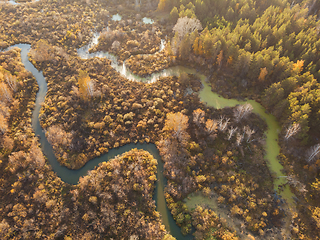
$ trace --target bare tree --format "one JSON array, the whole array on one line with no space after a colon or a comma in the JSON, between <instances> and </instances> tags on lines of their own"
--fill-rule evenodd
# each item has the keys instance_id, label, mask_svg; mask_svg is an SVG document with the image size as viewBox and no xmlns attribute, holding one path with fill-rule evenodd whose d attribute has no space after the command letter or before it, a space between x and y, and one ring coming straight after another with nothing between
<instances>
[{"instance_id":1,"label":"bare tree","mask_svg":"<svg viewBox=\"0 0 320 240\"><path fill-rule=\"evenodd\" d=\"M0 137L0 144L1 144L0 146L7 150L12 151L12 150L14 146L14 140L10 137L6 135L5 134L2 138L2 142ZM1 119L0 121L0 126L1 124Z\"/></svg>"},{"instance_id":2,"label":"bare tree","mask_svg":"<svg viewBox=\"0 0 320 240\"><path fill-rule=\"evenodd\" d=\"M116 51L119 50L120 46L120 42L116 40L116 41L113 42L111 48L111 49Z\"/></svg>"},{"instance_id":3,"label":"bare tree","mask_svg":"<svg viewBox=\"0 0 320 240\"><path fill-rule=\"evenodd\" d=\"M181 41L186 34L189 34L195 31L196 30L202 30L202 26L200 20L199 20L195 18L189 18L186 16L178 19L177 22L173 28L173 30L178 37L179 40Z\"/></svg>"},{"instance_id":4,"label":"bare tree","mask_svg":"<svg viewBox=\"0 0 320 240\"><path fill-rule=\"evenodd\" d=\"M175 35L174 41L172 41L173 48L174 50L175 54L182 40L186 35L191 33L195 31L196 30L202 30L202 26L200 20L199 20L195 18L189 18L185 16L186 17L180 18L177 21L177 22L173 28Z\"/></svg>"},{"instance_id":5,"label":"bare tree","mask_svg":"<svg viewBox=\"0 0 320 240\"><path fill-rule=\"evenodd\" d=\"M9 169L12 173L16 171L19 167L23 167L25 168L28 164L28 163L26 159L27 155L25 152L21 151L17 152L14 152L10 154L8 158L10 166Z\"/></svg>"},{"instance_id":6,"label":"bare tree","mask_svg":"<svg viewBox=\"0 0 320 240\"><path fill-rule=\"evenodd\" d=\"M0 101L0 115L1 113L4 117L8 117L10 116L9 109L4 102Z\"/></svg>"},{"instance_id":7,"label":"bare tree","mask_svg":"<svg viewBox=\"0 0 320 240\"><path fill-rule=\"evenodd\" d=\"M73 138L73 134L71 133L69 133L63 130L62 126L58 125L54 125L54 126L49 127L46 133L46 136L51 145L58 147L59 146L66 148L68 147L70 149L72 148L71 143Z\"/></svg>"},{"instance_id":8,"label":"bare tree","mask_svg":"<svg viewBox=\"0 0 320 240\"><path fill-rule=\"evenodd\" d=\"M91 81L87 82L87 92L90 97L92 97L93 96L95 92L94 89L94 83L91 79Z\"/></svg>"},{"instance_id":9,"label":"bare tree","mask_svg":"<svg viewBox=\"0 0 320 240\"><path fill-rule=\"evenodd\" d=\"M291 175L290 175L285 178L288 180L289 184L290 184L297 188L299 192L303 193L304 194L309 191L306 189L306 185L297 180L297 178Z\"/></svg>"},{"instance_id":10,"label":"bare tree","mask_svg":"<svg viewBox=\"0 0 320 240\"><path fill-rule=\"evenodd\" d=\"M320 151L320 144L318 144L310 148L308 152L307 153L307 162L309 162L313 161L315 157L317 157Z\"/></svg>"},{"instance_id":11,"label":"bare tree","mask_svg":"<svg viewBox=\"0 0 320 240\"><path fill-rule=\"evenodd\" d=\"M12 95L10 91L7 87L5 83L4 82L0 82L0 99L4 101L11 102L12 98Z\"/></svg>"},{"instance_id":12,"label":"bare tree","mask_svg":"<svg viewBox=\"0 0 320 240\"><path fill-rule=\"evenodd\" d=\"M232 125L230 129L228 129L228 140L230 140L235 132L236 132L238 128L236 126L235 129Z\"/></svg>"},{"instance_id":13,"label":"bare tree","mask_svg":"<svg viewBox=\"0 0 320 240\"><path fill-rule=\"evenodd\" d=\"M40 167L44 166L45 162L45 159L41 149L37 144L36 142L33 142L28 155L28 160L33 163L37 166L41 166Z\"/></svg>"},{"instance_id":14,"label":"bare tree","mask_svg":"<svg viewBox=\"0 0 320 240\"><path fill-rule=\"evenodd\" d=\"M7 83L10 88L15 92L16 92L17 84L17 79L16 77L11 75L12 74L5 74L5 76L4 76Z\"/></svg>"},{"instance_id":15,"label":"bare tree","mask_svg":"<svg viewBox=\"0 0 320 240\"><path fill-rule=\"evenodd\" d=\"M193 120L196 125L199 126L204 123L205 112L202 110L198 108L199 109L194 110L193 113Z\"/></svg>"},{"instance_id":16,"label":"bare tree","mask_svg":"<svg viewBox=\"0 0 320 240\"><path fill-rule=\"evenodd\" d=\"M230 120L230 118L226 118L225 120L225 116L220 116L220 118L218 122L218 129L221 131L225 131L228 124Z\"/></svg>"},{"instance_id":17,"label":"bare tree","mask_svg":"<svg viewBox=\"0 0 320 240\"><path fill-rule=\"evenodd\" d=\"M30 56L36 61L41 61L39 62L46 61L50 61L54 59L54 51L55 47L50 44L45 40L42 39L40 40L34 44L33 48L30 51Z\"/></svg>"},{"instance_id":18,"label":"bare tree","mask_svg":"<svg viewBox=\"0 0 320 240\"><path fill-rule=\"evenodd\" d=\"M247 126L244 126L243 129L244 132L247 136L247 142L250 142L250 139L253 133L254 135L255 131L255 130L249 128L251 127Z\"/></svg>"},{"instance_id":19,"label":"bare tree","mask_svg":"<svg viewBox=\"0 0 320 240\"><path fill-rule=\"evenodd\" d=\"M240 145L244 137L244 135L239 133L238 131L237 133L236 140L237 146L241 146Z\"/></svg>"},{"instance_id":20,"label":"bare tree","mask_svg":"<svg viewBox=\"0 0 320 240\"><path fill-rule=\"evenodd\" d=\"M295 123L291 125L287 128L285 138L287 140L299 132L301 128L299 123Z\"/></svg>"},{"instance_id":21,"label":"bare tree","mask_svg":"<svg viewBox=\"0 0 320 240\"><path fill-rule=\"evenodd\" d=\"M243 118L247 116L249 114L250 114L253 108L251 104L247 103L243 105L238 105L234 110L234 115L236 122L238 122Z\"/></svg>"}]
</instances>

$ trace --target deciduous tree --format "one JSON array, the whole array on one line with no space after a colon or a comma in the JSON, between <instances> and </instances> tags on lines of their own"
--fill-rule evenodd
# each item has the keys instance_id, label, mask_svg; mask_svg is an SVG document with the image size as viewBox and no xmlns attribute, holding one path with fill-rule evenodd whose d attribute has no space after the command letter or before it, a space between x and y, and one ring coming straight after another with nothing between
<instances>
[{"instance_id":1,"label":"deciduous tree","mask_svg":"<svg viewBox=\"0 0 320 240\"><path fill-rule=\"evenodd\" d=\"M221 50L219 54L217 56L217 61L216 62L218 66L218 69L220 69L222 64L223 56L223 50Z\"/></svg>"},{"instance_id":2,"label":"deciduous tree","mask_svg":"<svg viewBox=\"0 0 320 240\"><path fill-rule=\"evenodd\" d=\"M205 112L199 108L193 111L193 121L196 125L200 127L204 122Z\"/></svg>"},{"instance_id":3,"label":"deciduous tree","mask_svg":"<svg viewBox=\"0 0 320 240\"><path fill-rule=\"evenodd\" d=\"M12 76L12 75L8 73L4 75L4 79L5 79L8 85L11 89L12 91L16 92L17 86L17 80L16 76Z\"/></svg>"},{"instance_id":4,"label":"deciduous tree","mask_svg":"<svg viewBox=\"0 0 320 240\"><path fill-rule=\"evenodd\" d=\"M206 130L208 133L209 134L215 134L217 132L218 126L218 121L216 120L208 119L206 122Z\"/></svg>"},{"instance_id":5,"label":"deciduous tree","mask_svg":"<svg viewBox=\"0 0 320 240\"><path fill-rule=\"evenodd\" d=\"M30 52L31 57L36 61L49 61L54 59L54 50L53 46L49 44L46 40L41 39L35 44L34 48L31 49Z\"/></svg>"},{"instance_id":6,"label":"deciduous tree","mask_svg":"<svg viewBox=\"0 0 320 240\"><path fill-rule=\"evenodd\" d=\"M291 125L287 128L285 136L285 140L286 138L287 140L299 132L301 128L300 129L300 125L299 123L295 123Z\"/></svg>"},{"instance_id":7,"label":"deciduous tree","mask_svg":"<svg viewBox=\"0 0 320 240\"><path fill-rule=\"evenodd\" d=\"M236 137L236 142L237 146L241 146L240 145L244 137L244 135L239 133L238 131Z\"/></svg>"},{"instance_id":8,"label":"deciduous tree","mask_svg":"<svg viewBox=\"0 0 320 240\"><path fill-rule=\"evenodd\" d=\"M260 73L258 79L258 80L263 82L265 80L265 76L269 73L268 72L266 67L262 68L260 68Z\"/></svg>"},{"instance_id":9,"label":"deciduous tree","mask_svg":"<svg viewBox=\"0 0 320 240\"><path fill-rule=\"evenodd\" d=\"M243 130L247 137L247 142L249 142L251 138L252 134L256 133L254 132L256 131L252 129L248 126L244 126L243 129Z\"/></svg>"},{"instance_id":10,"label":"deciduous tree","mask_svg":"<svg viewBox=\"0 0 320 240\"><path fill-rule=\"evenodd\" d=\"M230 118L225 118L225 116L220 116L220 118L218 122L218 128L219 130L224 132L225 131L230 120Z\"/></svg>"},{"instance_id":11,"label":"deciduous tree","mask_svg":"<svg viewBox=\"0 0 320 240\"><path fill-rule=\"evenodd\" d=\"M49 127L46 133L46 136L48 140L52 145L68 147L66 146L69 146L69 148L72 141L72 134L65 131L64 131L62 127L58 125L54 125L54 126Z\"/></svg>"},{"instance_id":12,"label":"deciduous tree","mask_svg":"<svg viewBox=\"0 0 320 240\"><path fill-rule=\"evenodd\" d=\"M83 99L88 99L88 98L93 96L94 94L94 84L90 77L89 76L86 71L80 71L79 74L78 81L79 87L79 91Z\"/></svg>"},{"instance_id":13,"label":"deciduous tree","mask_svg":"<svg viewBox=\"0 0 320 240\"><path fill-rule=\"evenodd\" d=\"M320 227L320 207L314 207L312 210L312 217L316 224L319 229Z\"/></svg>"},{"instance_id":14,"label":"deciduous tree","mask_svg":"<svg viewBox=\"0 0 320 240\"><path fill-rule=\"evenodd\" d=\"M185 37L185 36L189 34L189 35L193 32L197 30L202 30L202 26L200 20L199 20L195 18L181 17L183 18L179 18L177 22L173 28L173 31L175 34L174 40L172 46L175 54L176 54L181 42Z\"/></svg>"},{"instance_id":15,"label":"deciduous tree","mask_svg":"<svg viewBox=\"0 0 320 240\"><path fill-rule=\"evenodd\" d=\"M320 144L318 144L310 148L308 152L307 153L307 162L311 162L319 155L320 151Z\"/></svg>"},{"instance_id":16,"label":"deciduous tree","mask_svg":"<svg viewBox=\"0 0 320 240\"><path fill-rule=\"evenodd\" d=\"M166 7L166 4L167 0L160 0L158 4L158 6L157 10L162 11L164 11Z\"/></svg>"},{"instance_id":17,"label":"deciduous tree","mask_svg":"<svg viewBox=\"0 0 320 240\"><path fill-rule=\"evenodd\" d=\"M12 100L12 96L11 92L7 86L4 82L0 82L0 100L4 101L5 102L11 102Z\"/></svg>"},{"instance_id":18,"label":"deciduous tree","mask_svg":"<svg viewBox=\"0 0 320 240\"><path fill-rule=\"evenodd\" d=\"M178 113L168 113L166 118L165 123L164 130L165 130L172 133L174 137L176 137L180 142L185 143L188 138L189 140L189 134L187 133L188 123L189 118L180 112L176 112Z\"/></svg>"},{"instance_id":19,"label":"deciduous tree","mask_svg":"<svg viewBox=\"0 0 320 240\"><path fill-rule=\"evenodd\" d=\"M235 121L238 122L249 114L250 114L253 108L251 104L247 103L246 104L240 105L239 105L234 109L234 113Z\"/></svg>"},{"instance_id":20,"label":"deciduous tree","mask_svg":"<svg viewBox=\"0 0 320 240\"><path fill-rule=\"evenodd\" d=\"M302 71L304 63L304 60L297 60L297 62L293 64L293 71L297 73L300 73Z\"/></svg>"},{"instance_id":21,"label":"deciduous tree","mask_svg":"<svg viewBox=\"0 0 320 240\"><path fill-rule=\"evenodd\" d=\"M4 116L0 113L0 132L3 134L7 132L8 131L8 127L7 122Z\"/></svg>"},{"instance_id":22,"label":"deciduous tree","mask_svg":"<svg viewBox=\"0 0 320 240\"><path fill-rule=\"evenodd\" d=\"M228 129L228 140L230 140L235 132L236 132L238 128L236 127L230 126L232 127Z\"/></svg>"}]
</instances>

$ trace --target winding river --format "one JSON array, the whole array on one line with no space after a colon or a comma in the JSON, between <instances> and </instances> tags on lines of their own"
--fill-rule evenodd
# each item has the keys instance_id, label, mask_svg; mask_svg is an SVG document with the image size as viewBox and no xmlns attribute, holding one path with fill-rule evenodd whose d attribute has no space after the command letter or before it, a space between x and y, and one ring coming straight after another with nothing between
<instances>
[{"instance_id":1,"label":"winding river","mask_svg":"<svg viewBox=\"0 0 320 240\"><path fill-rule=\"evenodd\" d=\"M134 148L142 149L151 153L158 162L156 190L154 196L157 206L157 210L161 213L163 222L170 233L177 239L192 239L193 235L184 236L181 234L180 229L175 223L171 214L166 205L164 194L164 188L166 181L163 175L163 163L155 144L128 144L117 149L112 149L107 153L90 161L82 168L78 170L71 170L65 167L61 166L54 155L52 147L47 140L39 122L39 112L47 91L47 84L42 72L39 72L28 59L28 53L31 47L29 44L16 44L3 51L16 47L21 48L21 58L25 68L31 72L37 80L39 87L39 92L37 93L35 107L33 111L32 122L32 126L37 136L39 136L42 149L56 174L65 182L71 184L77 184L79 177L87 174L87 170L91 170L101 162L110 160L116 156ZM285 183L285 178L278 178L283 175L281 172L282 167L277 158L279 153L278 136L280 129L275 117L266 113L264 108L258 103L252 100L244 101L238 101L234 99L226 99L211 91L211 87L207 84L205 76L193 69L187 68L181 66L169 68L145 78L138 77L125 68L125 64L118 65L116 57L108 53L99 52L90 54L88 50L92 45L97 43L98 35L95 34L90 44L78 50L78 53L81 58L87 59L95 57L105 57L111 60L111 66L122 75L128 79L136 81L152 82L163 76L179 76L182 72L194 74L200 78L204 88L199 93L200 99L208 105L217 108L231 107L238 104L249 103L253 106L253 112L260 115L266 122L268 126L268 130L266 133L266 154L265 158L270 171L275 173L276 179L274 183L276 191L279 185ZM292 203L292 196L294 196L287 186L281 194L281 195L288 203ZM164 46L163 40L161 45Z\"/></svg>"}]
</instances>

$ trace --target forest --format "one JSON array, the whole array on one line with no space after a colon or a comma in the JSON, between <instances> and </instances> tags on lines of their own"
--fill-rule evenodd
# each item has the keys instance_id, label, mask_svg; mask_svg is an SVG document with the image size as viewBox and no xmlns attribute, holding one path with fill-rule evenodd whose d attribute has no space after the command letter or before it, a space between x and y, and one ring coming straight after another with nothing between
<instances>
[{"instance_id":1,"label":"forest","mask_svg":"<svg viewBox=\"0 0 320 240\"><path fill-rule=\"evenodd\" d=\"M0 239L158 239L162 240L185 239L319 239L320 231L320 0L284 0L258 1L246 0L74 0L0 1Z\"/></svg>"}]
</instances>

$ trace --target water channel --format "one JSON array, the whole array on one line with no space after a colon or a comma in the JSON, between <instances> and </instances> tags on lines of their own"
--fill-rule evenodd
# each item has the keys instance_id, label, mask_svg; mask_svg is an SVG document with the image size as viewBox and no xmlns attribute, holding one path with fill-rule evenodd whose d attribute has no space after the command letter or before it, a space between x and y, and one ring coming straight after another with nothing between
<instances>
[{"instance_id":1,"label":"water channel","mask_svg":"<svg viewBox=\"0 0 320 240\"><path fill-rule=\"evenodd\" d=\"M28 53L31 46L28 44L16 44L3 51L16 47L21 48L21 58L25 68L31 72L37 80L39 87L39 92L37 93L35 107L33 111L32 124L35 134L39 137L42 149L51 165L54 172L65 182L72 184L77 184L79 177L87 174L88 170L91 170L101 162L110 160L116 156L134 148L143 149L149 152L158 160L157 181L154 197L157 206L157 210L161 213L163 222L167 229L177 240L186 239L193 239L192 235L184 236L180 233L180 228L176 225L172 216L166 205L164 194L164 188L166 181L163 175L163 164L157 148L154 144L128 144L117 149L112 149L107 153L99 157L89 161L84 167L78 170L71 170L65 167L61 166L54 155L52 147L47 140L39 122L39 115L41 104L44 101L47 90L47 84L42 72L39 72L28 59ZM265 158L270 171L275 173L277 177L274 183L276 191L279 185L285 183L285 178L278 178L284 175L281 172L282 167L277 158L279 153L278 136L280 129L275 117L266 113L264 108L258 103L252 100L244 101L240 101L233 99L226 99L211 91L211 87L207 84L205 76L193 69L180 66L169 68L145 78L138 77L125 68L125 64L118 65L116 57L108 53L89 53L88 50L92 45L97 43L98 35L95 35L90 44L78 50L79 56L86 59L97 57L105 57L111 60L111 66L123 76L130 80L137 81L152 82L156 81L159 77L172 76L178 76L183 72L193 74L200 78L204 88L199 93L200 99L208 105L217 108L231 107L238 104L249 103L253 106L253 112L260 115L266 122L268 126L266 134L266 154ZM280 194L288 203L292 203L292 196L294 196L288 187Z\"/></svg>"}]
</instances>

